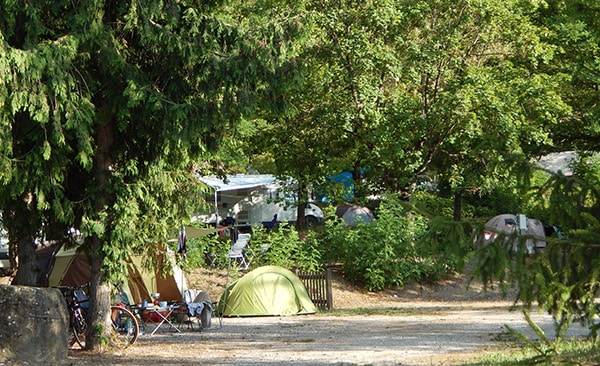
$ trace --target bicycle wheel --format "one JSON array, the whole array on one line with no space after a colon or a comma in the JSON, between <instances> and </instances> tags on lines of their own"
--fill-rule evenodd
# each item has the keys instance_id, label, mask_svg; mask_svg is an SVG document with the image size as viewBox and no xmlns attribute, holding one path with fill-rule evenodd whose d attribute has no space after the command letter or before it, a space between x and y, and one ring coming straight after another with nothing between
<instances>
[{"instance_id":1,"label":"bicycle wheel","mask_svg":"<svg viewBox=\"0 0 600 366\"><path fill-rule=\"evenodd\" d=\"M134 314L127 309L120 306L111 306L111 318L115 337L114 338L115 345L119 347L126 347L135 343L139 334L139 324Z\"/></svg>"},{"instance_id":2,"label":"bicycle wheel","mask_svg":"<svg viewBox=\"0 0 600 366\"><path fill-rule=\"evenodd\" d=\"M71 322L71 326L73 334L72 338L69 342L69 346L72 346L76 342L81 348L85 348L86 344L86 339L87 325L83 314L81 309L76 309L71 315L72 317Z\"/></svg>"}]
</instances>

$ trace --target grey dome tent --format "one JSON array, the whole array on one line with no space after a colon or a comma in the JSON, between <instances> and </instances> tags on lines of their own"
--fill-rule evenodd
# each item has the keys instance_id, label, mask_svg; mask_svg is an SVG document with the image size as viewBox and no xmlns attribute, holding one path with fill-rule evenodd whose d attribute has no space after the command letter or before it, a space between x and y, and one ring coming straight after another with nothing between
<instances>
[{"instance_id":1,"label":"grey dome tent","mask_svg":"<svg viewBox=\"0 0 600 366\"><path fill-rule=\"evenodd\" d=\"M241 278L228 286L221 297L218 304L219 313L223 316L229 317L236 316L284 316L315 313L317 309L311 300L303 283L292 271L276 266L264 266L249 272Z\"/></svg>"},{"instance_id":2,"label":"grey dome tent","mask_svg":"<svg viewBox=\"0 0 600 366\"><path fill-rule=\"evenodd\" d=\"M337 207L336 212L337 216L343 219L344 224L350 227L353 227L360 223L369 223L375 220L374 216L370 209L366 207L357 205L342 205Z\"/></svg>"},{"instance_id":3,"label":"grey dome tent","mask_svg":"<svg viewBox=\"0 0 600 366\"><path fill-rule=\"evenodd\" d=\"M546 247L546 237L544 227L540 220L529 218L522 214L502 214L494 217L487 222L484 227L483 240L484 245L492 242L502 235L509 235L516 233L519 235L527 235L526 246L528 252L532 253L537 249L541 249ZM517 245L514 242L513 248Z\"/></svg>"}]
</instances>

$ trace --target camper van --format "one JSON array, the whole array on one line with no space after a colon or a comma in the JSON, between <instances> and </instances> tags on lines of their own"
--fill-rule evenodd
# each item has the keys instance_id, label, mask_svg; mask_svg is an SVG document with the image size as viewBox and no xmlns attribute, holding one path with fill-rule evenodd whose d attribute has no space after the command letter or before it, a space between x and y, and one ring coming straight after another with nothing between
<instances>
[{"instance_id":1,"label":"camper van","mask_svg":"<svg viewBox=\"0 0 600 366\"><path fill-rule=\"evenodd\" d=\"M227 177L225 181L213 176L199 179L214 189L214 195L206 201L212 201L212 209L195 217L199 221L212 224L219 223L229 217L233 218L238 226L244 226L251 227L257 225L269 226L277 222L284 222L295 223L297 219L297 204L296 199L291 192L294 185L293 181L283 183L272 175L236 175ZM322 210L316 205L309 203L304 212L304 218L308 225L316 225L322 222L324 217Z\"/></svg>"}]
</instances>

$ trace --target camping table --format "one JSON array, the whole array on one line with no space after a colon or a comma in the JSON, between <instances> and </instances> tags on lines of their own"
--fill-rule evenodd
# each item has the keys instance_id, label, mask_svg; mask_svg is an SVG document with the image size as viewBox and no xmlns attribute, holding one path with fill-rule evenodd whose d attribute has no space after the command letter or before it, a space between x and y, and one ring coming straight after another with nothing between
<instances>
[{"instance_id":1,"label":"camping table","mask_svg":"<svg viewBox=\"0 0 600 366\"><path fill-rule=\"evenodd\" d=\"M169 318L175 309L179 308L179 306L168 306L159 308L149 307L142 310L142 319L149 319L143 322L146 324L151 323L157 323L150 335L154 335L159 328L166 323L171 327L168 329L175 329L176 332L181 332L178 327L169 320ZM158 322L154 321L155 318Z\"/></svg>"}]
</instances>

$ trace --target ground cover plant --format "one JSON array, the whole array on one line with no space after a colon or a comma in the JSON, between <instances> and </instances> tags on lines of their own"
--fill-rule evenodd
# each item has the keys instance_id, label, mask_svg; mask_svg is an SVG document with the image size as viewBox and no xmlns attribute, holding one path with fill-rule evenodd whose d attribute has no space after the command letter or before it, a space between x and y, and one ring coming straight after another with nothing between
<instances>
[{"instance_id":1,"label":"ground cover plant","mask_svg":"<svg viewBox=\"0 0 600 366\"><path fill-rule=\"evenodd\" d=\"M482 357L473 362L464 363L467 366L495 365L499 366L518 365L524 366L529 365L596 365L600 363L600 347L597 342L589 340L558 341L552 348L538 344L518 342L512 342L512 350L494 353Z\"/></svg>"}]
</instances>

